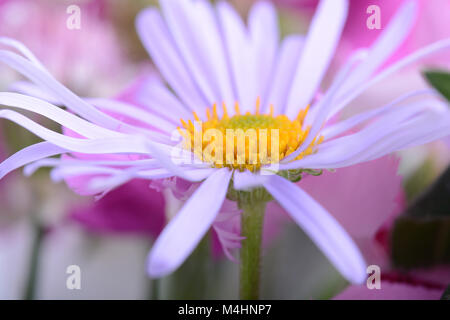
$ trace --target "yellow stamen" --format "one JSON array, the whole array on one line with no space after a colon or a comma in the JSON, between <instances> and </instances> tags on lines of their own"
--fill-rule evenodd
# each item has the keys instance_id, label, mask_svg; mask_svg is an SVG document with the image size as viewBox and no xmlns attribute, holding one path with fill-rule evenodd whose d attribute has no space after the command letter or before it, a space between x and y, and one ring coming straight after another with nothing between
<instances>
[{"instance_id":1,"label":"yellow stamen","mask_svg":"<svg viewBox=\"0 0 450 320\"><path fill-rule=\"evenodd\" d=\"M201 127L195 127L191 120L185 121L181 119L182 127L186 130L178 129L186 141L185 145L201 159L208 162L218 168L227 167L231 169L257 171L264 165L277 163L284 158L295 151L306 139L310 131L310 126L304 127L303 122L309 110L309 106L299 112L295 119L291 120L285 115L274 116L274 107L271 103L269 114L260 114L261 101L258 96L254 114L247 112L241 116L239 102L234 103L235 115L229 117L226 104L222 102L223 116L219 117L217 111L217 104L213 104L212 111L207 107L206 111L207 121L201 123ZM314 138L304 151L295 158L297 160L314 153L317 146L323 142L324 136L319 136ZM198 115L194 112L193 117L196 121L200 121ZM202 139L200 143L195 144L196 137ZM199 148L194 151L195 145Z\"/></svg>"},{"instance_id":2,"label":"yellow stamen","mask_svg":"<svg viewBox=\"0 0 450 320\"><path fill-rule=\"evenodd\" d=\"M228 114L226 104L225 102L222 103L223 113L223 118L229 119L228 118Z\"/></svg>"},{"instance_id":3,"label":"yellow stamen","mask_svg":"<svg viewBox=\"0 0 450 320\"><path fill-rule=\"evenodd\" d=\"M200 121L200 120L196 112L194 110L193 114L194 118L196 121Z\"/></svg>"},{"instance_id":4,"label":"yellow stamen","mask_svg":"<svg viewBox=\"0 0 450 320\"><path fill-rule=\"evenodd\" d=\"M255 114L258 115L260 114L260 110L261 100L259 96L256 101L256 107Z\"/></svg>"},{"instance_id":5,"label":"yellow stamen","mask_svg":"<svg viewBox=\"0 0 450 320\"><path fill-rule=\"evenodd\" d=\"M218 118L217 109L217 105L215 102L213 105L213 117L216 121Z\"/></svg>"},{"instance_id":6,"label":"yellow stamen","mask_svg":"<svg viewBox=\"0 0 450 320\"><path fill-rule=\"evenodd\" d=\"M239 103L237 100L235 103L235 111L236 115L240 115L240 110Z\"/></svg>"}]
</instances>

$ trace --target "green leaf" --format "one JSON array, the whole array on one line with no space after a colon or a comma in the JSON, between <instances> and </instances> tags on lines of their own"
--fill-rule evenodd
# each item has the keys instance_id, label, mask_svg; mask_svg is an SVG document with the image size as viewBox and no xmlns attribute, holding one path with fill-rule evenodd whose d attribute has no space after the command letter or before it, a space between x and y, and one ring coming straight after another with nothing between
<instances>
[{"instance_id":1,"label":"green leaf","mask_svg":"<svg viewBox=\"0 0 450 320\"><path fill-rule=\"evenodd\" d=\"M444 173L421 195L418 198L406 211L406 215L414 217L424 218L429 217L431 218L436 217L446 217L450 218L450 167L448 167Z\"/></svg>"},{"instance_id":2,"label":"green leaf","mask_svg":"<svg viewBox=\"0 0 450 320\"><path fill-rule=\"evenodd\" d=\"M440 300L450 300L450 284L444 292Z\"/></svg>"},{"instance_id":3,"label":"green leaf","mask_svg":"<svg viewBox=\"0 0 450 320\"><path fill-rule=\"evenodd\" d=\"M429 157L422 164L413 174L408 177L404 179L404 187L408 203L412 202L415 199L422 194L423 190L427 189L432 185L436 178L436 162L433 158Z\"/></svg>"},{"instance_id":4,"label":"green leaf","mask_svg":"<svg viewBox=\"0 0 450 320\"><path fill-rule=\"evenodd\" d=\"M450 218L422 218L403 216L396 220L392 237L392 243L391 254L393 265L397 268L404 269L425 268L450 263Z\"/></svg>"},{"instance_id":5,"label":"green leaf","mask_svg":"<svg viewBox=\"0 0 450 320\"><path fill-rule=\"evenodd\" d=\"M430 267L436 265L450 263L450 167L449 167L441 177L408 208L403 215L398 218L395 223L392 234L392 250L391 252L393 264L397 267L407 269L422 267Z\"/></svg>"},{"instance_id":6,"label":"green leaf","mask_svg":"<svg viewBox=\"0 0 450 320\"><path fill-rule=\"evenodd\" d=\"M450 73L445 71L437 70L428 70L430 71L425 71L423 74L431 86L433 87L439 92L449 101L450 101Z\"/></svg>"}]
</instances>

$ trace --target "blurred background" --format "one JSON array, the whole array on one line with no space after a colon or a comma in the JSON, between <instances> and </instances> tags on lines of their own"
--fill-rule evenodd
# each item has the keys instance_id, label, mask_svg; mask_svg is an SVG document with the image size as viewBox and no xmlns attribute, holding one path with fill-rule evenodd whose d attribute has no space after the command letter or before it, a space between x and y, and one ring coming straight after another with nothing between
<instances>
[{"instance_id":1,"label":"blurred background","mask_svg":"<svg viewBox=\"0 0 450 320\"><path fill-rule=\"evenodd\" d=\"M169 192L159 196L141 191L139 181L96 202L93 198L77 195L64 184L53 184L45 168L26 179L20 169L0 180L0 299L178 299L238 298L238 265L213 250L215 237L207 237L183 266L171 276L152 282L145 274L145 259L152 242L170 215L181 205ZM306 188L323 200L326 207L342 212L357 241L369 262L380 266L386 287L397 285L404 289L411 287L427 292L442 291L450 282L450 198L448 166L450 159L450 140L442 140L425 146L405 150L391 157L320 177L328 187L323 188L310 183ZM116 97L136 80L154 70L152 62L140 43L134 28L135 15L142 9L157 2L149 0L122 1L118 0L0 0L0 35L14 38L24 43L43 63L58 80L82 97ZM282 214L266 223L277 227L264 238L264 261L262 273L262 299L328 299L340 294L352 298L348 285L297 226ZM404 0L350 0L349 18L333 64L323 87L328 85L337 67L356 48L370 45L386 26L396 10ZM400 72L388 80L372 88L354 102L340 117L345 117L386 103L403 93L428 86L420 72L433 68L450 70L450 57L448 53L427 60ZM389 64L425 45L450 36L450 2L446 0L420 1L419 15L411 35ZM315 0L273 0L279 11L281 34L305 33L317 4ZM0 121L0 160L4 159L23 147L38 142L37 138L8 121ZM82 290L68 290L66 286L66 268L71 265L81 266ZM22 79L10 68L0 64L0 90L7 91L13 83ZM368 6L374 4L381 8L381 30L369 30L366 25ZM65 25L69 15L67 8L75 3L81 10L81 28L71 30ZM233 0L233 4L245 18L253 0ZM410 293L400 292L398 297L405 297ZM156 211L164 213L152 218Z\"/></svg>"}]
</instances>

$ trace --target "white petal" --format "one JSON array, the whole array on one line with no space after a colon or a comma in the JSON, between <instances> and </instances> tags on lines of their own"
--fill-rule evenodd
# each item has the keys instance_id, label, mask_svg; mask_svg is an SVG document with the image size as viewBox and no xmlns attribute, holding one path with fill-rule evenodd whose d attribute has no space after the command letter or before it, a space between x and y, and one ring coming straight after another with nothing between
<instances>
[{"instance_id":1,"label":"white petal","mask_svg":"<svg viewBox=\"0 0 450 320\"><path fill-rule=\"evenodd\" d=\"M232 104L234 99L223 44L218 30L217 23L210 4L203 0L192 1L186 0L161 0L160 3L171 33L185 63L198 86L204 94L210 104L225 101Z\"/></svg>"},{"instance_id":2,"label":"white petal","mask_svg":"<svg viewBox=\"0 0 450 320\"><path fill-rule=\"evenodd\" d=\"M249 171L240 172L236 170L233 176L234 189L237 190L244 190L251 189L253 188L262 186L264 183L268 181L268 176L264 175L262 175L254 174Z\"/></svg>"},{"instance_id":3,"label":"white petal","mask_svg":"<svg viewBox=\"0 0 450 320\"><path fill-rule=\"evenodd\" d=\"M61 154L67 152L68 150L54 145L48 142L41 142L22 149L0 163L0 179L1 179L10 172L30 163L44 158Z\"/></svg>"},{"instance_id":4,"label":"white petal","mask_svg":"<svg viewBox=\"0 0 450 320\"><path fill-rule=\"evenodd\" d=\"M175 91L182 101L194 111L201 111L209 103L201 93L192 78L174 43L172 36L169 32L165 23L157 9L153 8L149 8L140 12L136 20L136 28L143 44L152 57L155 63L167 82Z\"/></svg>"},{"instance_id":5,"label":"white petal","mask_svg":"<svg viewBox=\"0 0 450 320\"><path fill-rule=\"evenodd\" d=\"M348 234L336 220L318 203L296 185L277 175L272 175L268 183L265 184L266 189L291 216L296 222L310 237L345 278L354 283L363 283L367 277L366 270L366 264L358 248Z\"/></svg>"},{"instance_id":6,"label":"white petal","mask_svg":"<svg viewBox=\"0 0 450 320\"><path fill-rule=\"evenodd\" d=\"M300 60L295 72L295 77L288 98L285 113L289 118L294 118L300 109L306 107L312 100L317 91L330 63L339 40L346 19L348 7L348 2L344 0L322 0L311 23Z\"/></svg>"},{"instance_id":7,"label":"white petal","mask_svg":"<svg viewBox=\"0 0 450 320\"><path fill-rule=\"evenodd\" d=\"M289 93L295 73L295 67L297 66L299 57L301 56L301 52L304 44L304 36L292 35L284 39L279 50L275 69L272 82L270 88L268 88L269 92L267 99L268 105L273 104L275 113L279 115L284 113L288 92ZM267 112L268 108L266 103L266 108L261 111Z\"/></svg>"},{"instance_id":8,"label":"white petal","mask_svg":"<svg viewBox=\"0 0 450 320\"><path fill-rule=\"evenodd\" d=\"M91 105L90 105L60 83L46 71L29 60L12 52L4 50L0 50L0 61L22 74L40 87L44 92L48 92L64 104L67 108L83 117L84 118L94 123L109 129L115 129L118 127L122 127L123 131L136 132L134 128L111 117L103 113Z\"/></svg>"},{"instance_id":9,"label":"white petal","mask_svg":"<svg viewBox=\"0 0 450 320\"><path fill-rule=\"evenodd\" d=\"M345 167L383 156L397 150L431 141L448 135L450 126L450 114L445 103L437 100L429 100L412 103L401 107L393 108L381 117L358 132L326 142L318 147L318 152L303 159L280 165L280 170L300 168L311 168L322 169Z\"/></svg>"},{"instance_id":10,"label":"white petal","mask_svg":"<svg viewBox=\"0 0 450 320\"><path fill-rule=\"evenodd\" d=\"M252 49L249 34L244 23L238 13L233 9L229 3L222 1L217 4L217 11L220 22L226 49L229 60L233 82L236 89L237 99L240 103L242 111L250 110L255 103L258 94L256 85L253 78L255 67L255 61L252 60ZM234 110L229 110L230 115L234 114Z\"/></svg>"},{"instance_id":11,"label":"white petal","mask_svg":"<svg viewBox=\"0 0 450 320\"><path fill-rule=\"evenodd\" d=\"M195 248L211 226L216 217L228 190L228 186L231 176L231 171L226 168L217 171L206 180L195 192L183 207L164 229L156 241L148 257L148 272L151 277L162 277L172 272L180 266Z\"/></svg>"},{"instance_id":12,"label":"white petal","mask_svg":"<svg viewBox=\"0 0 450 320\"><path fill-rule=\"evenodd\" d=\"M275 64L278 48L279 38L278 19L275 7L270 1L259 1L251 9L248 19L248 26L251 38L254 64L255 68L254 73L254 81L256 85L256 90L257 94L261 99L261 104L262 108L268 107L267 100L267 92L270 88L272 84L272 78L275 71ZM252 111L253 105L248 108Z\"/></svg>"}]
</instances>

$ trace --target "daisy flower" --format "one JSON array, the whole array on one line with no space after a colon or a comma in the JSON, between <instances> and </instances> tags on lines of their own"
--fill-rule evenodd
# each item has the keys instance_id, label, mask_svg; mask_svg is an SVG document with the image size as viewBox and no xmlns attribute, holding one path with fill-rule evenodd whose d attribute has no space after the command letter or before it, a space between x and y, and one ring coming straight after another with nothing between
<instances>
[{"instance_id":1,"label":"daisy flower","mask_svg":"<svg viewBox=\"0 0 450 320\"><path fill-rule=\"evenodd\" d=\"M42 166L54 167L51 175L54 180L83 175L92 177L87 185L92 193L104 193L134 178L159 179L178 177L191 182L201 182L179 212L171 219L154 244L148 258L148 272L151 277L162 277L177 269L194 249L213 224L225 199L236 201L241 211L241 231L243 238L241 252L241 298L258 298L261 231L266 203L275 199L311 238L340 272L352 283L362 283L366 278L366 263L353 240L328 211L295 183L305 174L316 175L323 170L333 170L372 160L401 149L438 139L450 133L450 115L446 103L432 90L411 92L377 109L361 113L343 121L335 122L335 115L373 84L382 81L401 68L437 51L450 48L450 40L441 41L419 50L380 72L376 73L407 36L416 12L416 1L409 1L401 8L381 35L370 48L356 51L342 67L326 92L321 92L320 85L332 58L346 20L348 5L346 0L325 0L320 2L306 36L290 35L280 42L275 8L268 2L259 2L250 10L247 25L227 2L219 2L215 7L207 0L160 0L160 7L147 8L137 17L137 31L166 83L155 77L143 87L139 97L145 102L145 109L108 99L82 99L57 82L27 49L11 39L1 39L2 43L20 50L22 56L10 51L0 50L0 60L25 75L40 88L34 93L44 99L13 93L0 93L0 104L41 114L57 122L67 129L64 134L51 131L19 113L8 109L0 110L0 116L15 122L45 140L20 151L1 163L0 176L25 164L27 175ZM237 135L228 135L228 130L245 132L243 140ZM70 113L45 100L64 105ZM244 148L235 147L236 140L243 141ZM105 154L116 156L108 161L102 158ZM68 155L61 159L50 158L59 154ZM258 145L259 151L255 156L254 145Z\"/></svg>"}]
</instances>

